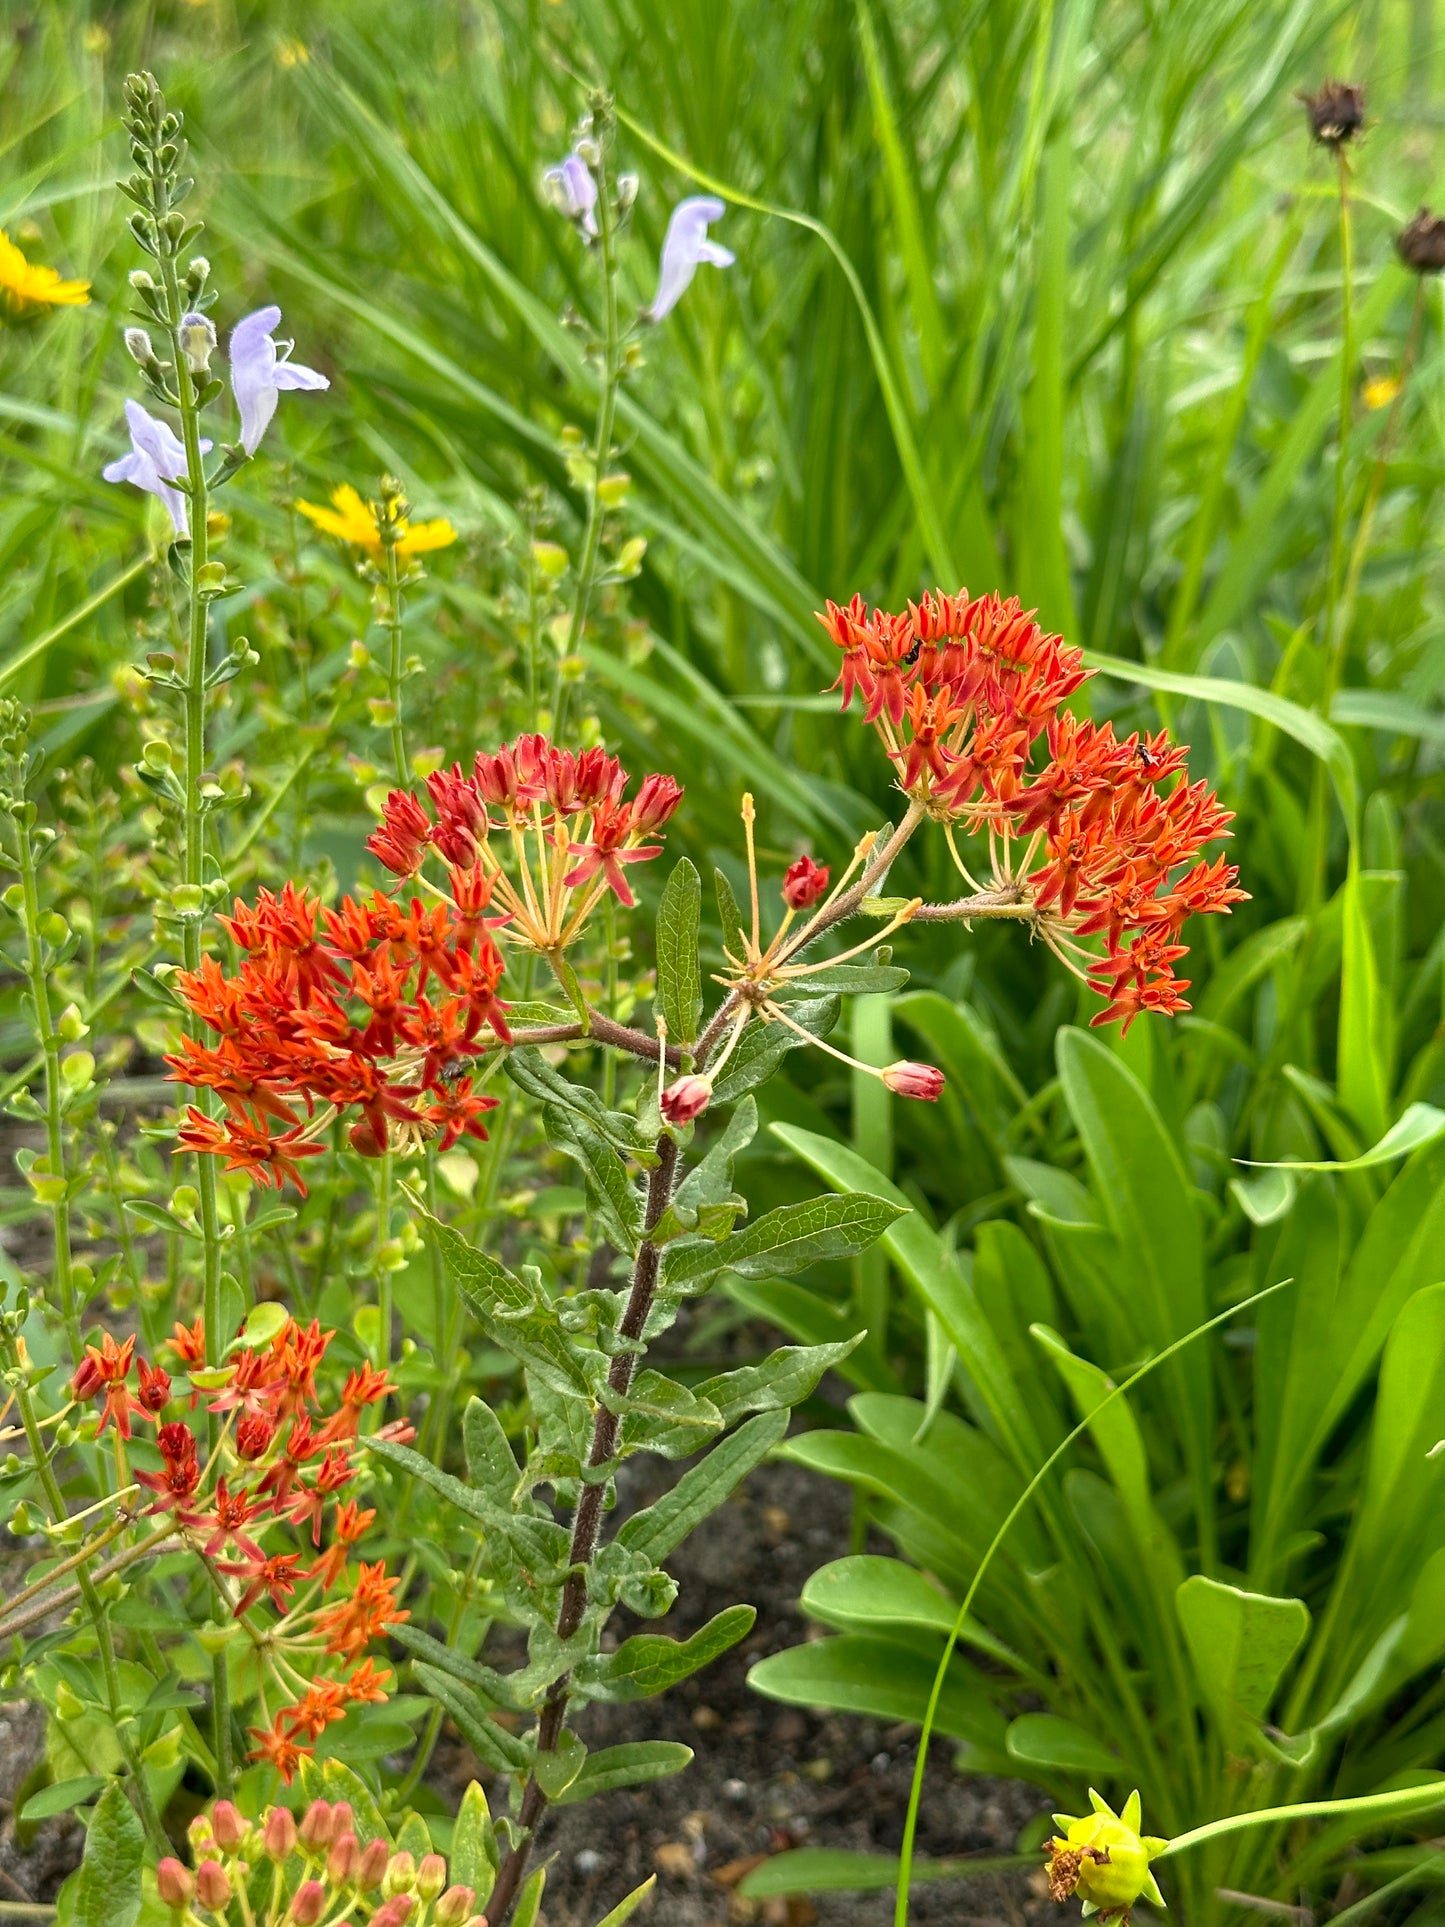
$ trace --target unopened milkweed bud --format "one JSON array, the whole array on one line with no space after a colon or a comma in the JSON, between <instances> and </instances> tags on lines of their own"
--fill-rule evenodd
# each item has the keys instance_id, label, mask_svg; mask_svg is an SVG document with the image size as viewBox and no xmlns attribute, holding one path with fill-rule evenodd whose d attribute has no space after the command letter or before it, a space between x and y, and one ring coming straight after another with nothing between
<instances>
[{"instance_id":1,"label":"unopened milkweed bud","mask_svg":"<svg viewBox=\"0 0 1445 1927\"><path fill-rule=\"evenodd\" d=\"M380 1885L386 1871L390 1856L390 1850L385 1840L378 1837L368 1843L363 1851L354 1878L360 1892L370 1892Z\"/></svg>"},{"instance_id":2,"label":"unopened milkweed bud","mask_svg":"<svg viewBox=\"0 0 1445 1927\"><path fill-rule=\"evenodd\" d=\"M211 1830L217 1844L226 1852L235 1851L245 1837L247 1830L245 1821L233 1802L224 1799L216 1802L211 1810Z\"/></svg>"},{"instance_id":3,"label":"unopened milkweed bud","mask_svg":"<svg viewBox=\"0 0 1445 1927\"><path fill-rule=\"evenodd\" d=\"M298 1835L295 1819L289 1809L275 1806L267 1815L263 1831L263 1849L268 1857L279 1864L284 1862L296 1848Z\"/></svg>"},{"instance_id":4,"label":"unopened milkweed bud","mask_svg":"<svg viewBox=\"0 0 1445 1927\"><path fill-rule=\"evenodd\" d=\"M290 1916L299 1927L313 1927L321 1918L327 1904L327 1892L322 1883L315 1879L307 1879L297 1889L291 1901Z\"/></svg>"},{"instance_id":5,"label":"unopened milkweed bud","mask_svg":"<svg viewBox=\"0 0 1445 1927\"><path fill-rule=\"evenodd\" d=\"M881 1071L881 1080L888 1089L898 1095L929 1101L937 1101L946 1085L943 1073L935 1067L907 1061L899 1061Z\"/></svg>"},{"instance_id":6,"label":"unopened milkweed bud","mask_svg":"<svg viewBox=\"0 0 1445 1927\"><path fill-rule=\"evenodd\" d=\"M802 855L784 873L782 892L787 908L798 910L809 908L824 895L828 887L830 873L829 866L816 864L810 855Z\"/></svg>"},{"instance_id":7,"label":"unopened milkweed bud","mask_svg":"<svg viewBox=\"0 0 1445 1927\"><path fill-rule=\"evenodd\" d=\"M157 1891L164 1904L173 1909L180 1910L188 1907L195 1892L195 1879L185 1865L172 1855L159 1860L156 1871Z\"/></svg>"},{"instance_id":8,"label":"unopened milkweed bud","mask_svg":"<svg viewBox=\"0 0 1445 1927\"><path fill-rule=\"evenodd\" d=\"M458 1884L447 1888L437 1901L433 1915L436 1927L463 1927L471 1916L475 1900L474 1888Z\"/></svg>"},{"instance_id":9,"label":"unopened milkweed bud","mask_svg":"<svg viewBox=\"0 0 1445 1927\"><path fill-rule=\"evenodd\" d=\"M219 1862L213 1859L208 1859L201 1862L195 1874L195 1899L201 1907L217 1913L228 1907L232 1896L232 1886L229 1876Z\"/></svg>"},{"instance_id":10,"label":"unopened milkweed bud","mask_svg":"<svg viewBox=\"0 0 1445 1927\"><path fill-rule=\"evenodd\" d=\"M313 1853L329 1846L334 1835L334 1813L331 1804L321 1799L312 1801L302 1818L299 1828L299 1839L306 1850Z\"/></svg>"},{"instance_id":11,"label":"unopened milkweed bud","mask_svg":"<svg viewBox=\"0 0 1445 1927\"><path fill-rule=\"evenodd\" d=\"M704 1074L689 1073L683 1076L662 1092L660 1104L663 1117L669 1124L682 1124L692 1121L706 1110L713 1094L712 1080Z\"/></svg>"},{"instance_id":12,"label":"unopened milkweed bud","mask_svg":"<svg viewBox=\"0 0 1445 1927\"><path fill-rule=\"evenodd\" d=\"M416 1892L423 1901L435 1900L446 1886L447 1867L445 1859L439 1854L431 1853L423 1856L416 1870Z\"/></svg>"}]
</instances>

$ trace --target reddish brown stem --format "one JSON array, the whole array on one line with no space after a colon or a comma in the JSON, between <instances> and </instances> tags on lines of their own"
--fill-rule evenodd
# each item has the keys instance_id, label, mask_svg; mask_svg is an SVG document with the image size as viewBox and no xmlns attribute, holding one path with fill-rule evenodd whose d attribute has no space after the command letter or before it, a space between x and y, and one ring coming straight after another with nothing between
<instances>
[{"instance_id":1,"label":"reddish brown stem","mask_svg":"<svg viewBox=\"0 0 1445 1927\"><path fill-rule=\"evenodd\" d=\"M562 1642L576 1634L586 1612L588 1571L598 1546L606 1481L583 1484L573 1523L569 1567L555 1628ZM534 1774L528 1781L518 1815L522 1835L502 1865L486 1909L492 1927L504 1927L529 1861L532 1840L548 1801ZM661 1248L644 1237L635 1261L632 1284L618 1333L628 1341L640 1340L651 1308L659 1275ZM658 1162L649 1176L644 1232L650 1233L661 1220L671 1199L678 1160L678 1146L666 1133L657 1142ZM568 1698L568 1675L564 1675L550 1687L538 1725L537 1746L539 1753L554 1751L562 1730ZM588 1462L591 1469L606 1465L616 1452L620 1423L618 1415L601 1406L596 1414ZM623 1398L630 1388L638 1354L630 1349L614 1357L607 1377L610 1390Z\"/></svg>"}]
</instances>

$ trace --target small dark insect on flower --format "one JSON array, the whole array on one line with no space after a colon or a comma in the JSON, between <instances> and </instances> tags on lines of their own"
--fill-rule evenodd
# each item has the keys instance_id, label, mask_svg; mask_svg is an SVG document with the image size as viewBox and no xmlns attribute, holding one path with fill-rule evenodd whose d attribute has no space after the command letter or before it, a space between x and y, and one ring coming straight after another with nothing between
<instances>
[{"instance_id":1,"label":"small dark insect on flower","mask_svg":"<svg viewBox=\"0 0 1445 1927\"><path fill-rule=\"evenodd\" d=\"M1438 273L1445 269L1445 217L1435 214L1426 207L1422 207L1395 239L1397 251L1404 264L1419 274Z\"/></svg>"},{"instance_id":2,"label":"small dark insect on flower","mask_svg":"<svg viewBox=\"0 0 1445 1927\"><path fill-rule=\"evenodd\" d=\"M1301 93L1298 97L1305 106L1313 138L1317 143L1338 150L1359 134L1364 125L1365 93L1363 86L1327 78L1314 94Z\"/></svg>"}]
</instances>

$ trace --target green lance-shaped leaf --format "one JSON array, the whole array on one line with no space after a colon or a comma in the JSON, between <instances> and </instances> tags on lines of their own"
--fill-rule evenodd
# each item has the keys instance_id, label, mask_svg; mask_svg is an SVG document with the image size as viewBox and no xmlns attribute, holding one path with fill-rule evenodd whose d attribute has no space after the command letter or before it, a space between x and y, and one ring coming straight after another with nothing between
<instances>
[{"instance_id":1,"label":"green lance-shaped leaf","mask_svg":"<svg viewBox=\"0 0 1445 1927\"><path fill-rule=\"evenodd\" d=\"M721 926L723 948L741 962L745 952L745 925L730 880L720 868L714 868L714 884Z\"/></svg>"},{"instance_id":2,"label":"green lance-shaped leaf","mask_svg":"<svg viewBox=\"0 0 1445 1927\"><path fill-rule=\"evenodd\" d=\"M750 1022L733 1054L714 1085L713 1104L727 1105L770 1078L788 1052L805 1046L807 1040L788 1025L755 1021ZM789 1017L812 1037L826 1037L836 1025L840 1006L836 993L802 1001L788 1006Z\"/></svg>"},{"instance_id":3,"label":"green lance-shaped leaf","mask_svg":"<svg viewBox=\"0 0 1445 1927\"><path fill-rule=\"evenodd\" d=\"M608 1110L596 1093L586 1086L574 1083L546 1061L537 1049L529 1046L511 1049L505 1057L505 1071L518 1086L541 1103L556 1103L590 1123L618 1151L649 1167L656 1162L656 1149L634 1119L625 1113Z\"/></svg>"},{"instance_id":4,"label":"green lance-shaped leaf","mask_svg":"<svg viewBox=\"0 0 1445 1927\"><path fill-rule=\"evenodd\" d=\"M629 1517L619 1528L616 1541L655 1565L668 1557L698 1524L724 1503L736 1486L783 1439L789 1419L784 1411L762 1413L716 1445L699 1464L689 1469L668 1492L651 1506Z\"/></svg>"},{"instance_id":5,"label":"green lance-shaped leaf","mask_svg":"<svg viewBox=\"0 0 1445 1927\"><path fill-rule=\"evenodd\" d=\"M543 1122L549 1142L573 1157L583 1170L589 1204L610 1242L619 1250L635 1256L640 1239L644 1213L642 1198L629 1179L621 1156L587 1117L560 1105L549 1103L543 1106Z\"/></svg>"},{"instance_id":6,"label":"green lance-shaped leaf","mask_svg":"<svg viewBox=\"0 0 1445 1927\"><path fill-rule=\"evenodd\" d=\"M393 1629L393 1636L418 1659L434 1669L445 1672L462 1686L470 1688L486 1706L509 1711L525 1711L525 1704L512 1690L506 1678L486 1665L455 1648L447 1645L416 1627L406 1624Z\"/></svg>"},{"instance_id":7,"label":"green lance-shaped leaf","mask_svg":"<svg viewBox=\"0 0 1445 1927\"><path fill-rule=\"evenodd\" d=\"M110 1783L94 1808L87 1830L82 1864L66 1882L59 1896L56 1917L58 1927L132 1927L138 1918L142 1901L141 1871L145 1850L145 1836L138 1818L120 1783Z\"/></svg>"},{"instance_id":8,"label":"green lance-shaped leaf","mask_svg":"<svg viewBox=\"0 0 1445 1927\"><path fill-rule=\"evenodd\" d=\"M496 1412L479 1397L471 1397L464 1411L462 1426L468 1478L472 1486L480 1488L500 1504L509 1504L521 1476L521 1471Z\"/></svg>"},{"instance_id":9,"label":"green lance-shaped leaf","mask_svg":"<svg viewBox=\"0 0 1445 1927\"><path fill-rule=\"evenodd\" d=\"M418 1662L414 1667L417 1679L449 1714L479 1759L497 1771L519 1773L529 1766L529 1754L526 1746L488 1716L476 1696L438 1668Z\"/></svg>"},{"instance_id":10,"label":"green lance-shaped leaf","mask_svg":"<svg viewBox=\"0 0 1445 1927\"><path fill-rule=\"evenodd\" d=\"M666 1283L671 1286L693 1281L722 1268L748 1278L791 1273L816 1262L849 1258L870 1247L908 1208L864 1193L829 1194L772 1210L748 1227L715 1244L686 1246L669 1254Z\"/></svg>"},{"instance_id":11,"label":"green lance-shaped leaf","mask_svg":"<svg viewBox=\"0 0 1445 1927\"><path fill-rule=\"evenodd\" d=\"M878 964L871 965L848 963L829 965L824 961L805 977L794 979L790 988L801 992L820 993L834 992L855 995L885 994L901 989L909 980L909 971L901 966Z\"/></svg>"},{"instance_id":12,"label":"green lance-shaped leaf","mask_svg":"<svg viewBox=\"0 0 1445 1927\"><path fill-rule=\"evenodd\" d=\"M1203 1696L1231 1741L1237 1743L1242 1731L1265 1716L1284 1670L1309 1633L1310 1613L1302 1600L1251 1593L1197 1574L1184 1581L1176 1595L1177 1610Z\"/></svg>"},{"instance_id":13,"label":"green lance-shaped leaf","mask_svg":"<svg viewBox=\"0 0 1445 1927\"><path fill-rule=\"evenodd\" d=\"M685 855L674 867L663 890L657 915L656 938L658 998L671 1040L684 1045L697 1039L703 1005L698 953L701 895L700 874Z\"/></svg>"},{"instance_id":14,"label":"green lance-shaped leaf","mask_svg":"<svg viewBox=\"0 0 1445 1927\"><path fill-rule=\"evenodd\" d=\"M420 1453L391 1441L374 1439L367 1442L369 1450L418 1478L451 1503L501 1537L542 1583L565 1572L569 1541L565 1529L540 1515L509 1511L484 1492L443 1471Z\"/></svg>"},{"instance_id":15,"label":"green lance-shaped leaf","mask_svg":"<svg viewBox=\"0 0 1445 1927\"><path fill-rule=\"evenodd\" d=\"M475 1780L468 1786L462 1798L454 1827L448 1860L450 1877L456 1884L470 1886L474 1892L474 1906L484 1909L501 1862L485 1791Z\"/></svg>"},{"instance_id":16,"label":"green lance-shaped leaf","mask_svg":"<svg viewBox=\"0 0 1445 1927\"><path fill-rule=\"evenodd\" d=\"M677 1641L658 1634L641 1634L628 1639L612 1653L600 1654L582 1661L572 1674L572 1689L583 1698L613 1702L637 1701L664 1692L718 1658L747 1635L756 1620L756 1610L749 1605L738 1605L717 1614L687 1640Z\"/></svg>"},{"instance_id":17,"label":"green lance-shaped leaf","mask_svg":"<svg viewBox=\"0 0 1445 1927\"><path fill-rule=\"evenodd\" d=\"M590 1754L579 1773L558 1801L559 1805L573 1804L607 1791L652 1782L684 1769L693 1759L692 1749L680 1743L665 1741L641 1741L610 1747Z\"/></svg>"},{"instance_id":18,"label":"green lance-shaped leaf","mask_svg":"<svg viewBox=\"0 0 1445 1927\"><path fill-rule=\"evenodd\" d=\"M555 1310L497 1260L469 1245L453 1227L446 1225L418 1206L431 1225L449 1273L470 1310L490 1339L525 1365L535 1375L558 1391L591 1397L587 1371L560 1324Z\"/></svg>"},{"instance_id":19,"label":"green lance-shaped leaf","mask_svg":"<svg viewBox=\"0 0 1445 1927\"><path fill-rule=\"evenodd\" d=\"M604 1386L600 1396L608 1408L621 1418L621 1449L625 1452L648 1449L668 1458L689 1457L724 1429L724 1417L710 1399L649 1368L639 1373L626 1393L621 1395Z\"/></svg>"},{"instance_id":20,"label":"green lance-shaped leaf","mask_svg":"<svg viewBox=\"0 0 1445 1927\"><path fill-rule=\"evenodd\" d=\"M598 1927L623 1927L643 1902L649 1899L655 1887L657 1877L655 1873L628 1895L598 1923ZM480 1897L477 1904L481 1904Z\"/></svg>"},{"instance_id":21,"label":"green lance-shaped leaf","mask_svg":"<svg viewBox=\"0 0 1445 1927\"><path fill-rule=\"evenodd\" d=\"M863 1337L862 1333L841 1342L778 1348L758 1365L740 1367L697 1386L696 1397L708 1401L719 1411L725 1426L749 1412L790 1409L811 1395L824 1373L850 1354Z\"/></svg>"}]
</instances>

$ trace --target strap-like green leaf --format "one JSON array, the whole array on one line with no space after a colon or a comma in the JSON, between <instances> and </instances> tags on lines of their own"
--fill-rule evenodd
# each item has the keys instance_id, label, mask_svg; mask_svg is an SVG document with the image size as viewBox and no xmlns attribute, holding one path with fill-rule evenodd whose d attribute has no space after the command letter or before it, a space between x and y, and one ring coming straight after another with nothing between
<instances>
[{"instance_id":1,"label":"strap-like green leaf","mask_svg":"<svg viewBox=\"0 0 1445 1927\"><path fill-rule=\"evenodd\" d=\"M789 1421L785 1412L769 1412L752 1419L715 1446L699 1464L689 1469L677 1483L651 1506L627 1519L618 1531L617 1540L655 1564L666 1558L702 1520L718 1508L747 1474L783 1439Z\"/></svg>"}]
</instances>

